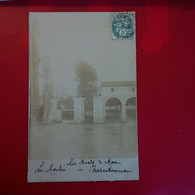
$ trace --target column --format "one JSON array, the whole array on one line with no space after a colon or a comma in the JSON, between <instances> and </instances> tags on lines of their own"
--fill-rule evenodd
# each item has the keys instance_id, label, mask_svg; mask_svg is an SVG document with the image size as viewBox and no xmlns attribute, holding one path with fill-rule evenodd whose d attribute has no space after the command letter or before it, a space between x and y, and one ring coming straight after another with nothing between
<instances>
[{"instance_id":1,"label":"column","mask_svg":"<svg viewBox=\"0 0 195 195\"><path fill-rule=\"evenodd\" d=\"M126 105L122 105L122 117L121 118L122 122L126 122L127 118L126 115Z\"/></svg>"},{"instance_id":2,"label":"column","mask_svg":"<svg viewBox=\"0 0 195 195\"><path fill-rule=\"evenodd\" d=\"M50 105L49 109L48 120L50 122L56 122L61 121L61 111L57 110L57 99L53 98L50 100Z\"/></svg>"},{"instance_id":3,"label":"column","mask_svg":"<svg viewBox=\"0 0 195 195\"><path fill-rule=\"evenodd\" d=\"M104 105L102 97L94 97L93 100L93 119L94 123L103 123L104 121Z\"/></svg>"},{"instance_id":4,"label":"column","mask_svg":"<svg viewBox=\"0 0 195 195\"><path fill-rule=\"evenodd\" d=\"M85 118L85 107L84 103L85 99L86 98L76 97L74 99L74 122L76 123L80 123L84 122Z\"/></svg>"}]
</instances>

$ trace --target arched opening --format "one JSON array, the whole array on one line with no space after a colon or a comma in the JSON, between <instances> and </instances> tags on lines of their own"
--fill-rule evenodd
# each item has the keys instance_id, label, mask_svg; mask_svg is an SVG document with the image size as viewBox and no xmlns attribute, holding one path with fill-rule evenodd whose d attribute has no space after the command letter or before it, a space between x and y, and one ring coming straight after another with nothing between
<instances>
[{"instance_id":1,"label":"arched opening","mask_svg":"<svg viewBox=\"0 0 195 195\"><path fill-rule=\"evenodd\" d=\"M132 97L128 99L126 103L126 106L130 106L128 107L132 106L136 106L137 100L137 98L136 97Z\"/></svg>"},{"instance_id":2,"label":"arched opening","mask_svg":"<svg viewBox=\"0 0 195 195\"><path fill-rule=\"evenodd\" d=\"M105 114L106 120L110 120L115 121L121 120L121 109L122 105L120 100L116 98L111 98L107 100L105 106Z\"/></svg>"},{"instance_id":3,"label":"arched opening","mask_svg":"<svg viewBox=\"0 0 195 195\"><path fill-rule=\"evenodd\" d=\"M136 120L137 114L137 99L136 97L133 97L129 98L126 102L126 112L127 120Z\"/></svg>"}]
</instances>

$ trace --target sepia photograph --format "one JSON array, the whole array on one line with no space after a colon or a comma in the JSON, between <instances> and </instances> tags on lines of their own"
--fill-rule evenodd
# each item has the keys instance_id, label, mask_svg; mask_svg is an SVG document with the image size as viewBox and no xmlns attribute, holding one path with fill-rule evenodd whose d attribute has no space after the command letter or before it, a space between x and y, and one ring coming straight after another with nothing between
<instances>
[{"instance_id":1,"label":"sepia photograph","mask_svg":"<svg viewBox=\"0 0 195 195\"><path fill-rule=\"evenodd\" d=\"M46 13L33 12L29 14L29 126L28 133L29 144L28 149L29 171L29 181L35 182L44 181L86 181L109 180L135 180L139 178L138 167L138 147L137 124L137 95L136 72L136 53L135 12L116 12L112 13L106 12L102 13L98 12ZM68 165L75 166L74 170L69 170ZM64 176L62 172L67 172ZM113 166L117 166L116 170ZM49 177L46 173L50 173Z\"/></svg>"}]
</instances>

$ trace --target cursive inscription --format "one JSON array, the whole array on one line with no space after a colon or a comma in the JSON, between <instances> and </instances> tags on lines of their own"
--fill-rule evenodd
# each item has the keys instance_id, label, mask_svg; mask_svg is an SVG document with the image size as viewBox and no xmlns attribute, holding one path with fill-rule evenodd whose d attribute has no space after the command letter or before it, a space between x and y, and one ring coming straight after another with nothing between
<instances>
[{"instance_id":1,"label":"cursive inscription","mask_svg":"<svg viewBox=\"0 0 195 195\"><path fill-rule=\"evenodd\" d=\"M92 165L90 164L94 165L95 164L95 160L87 160L81 159L79 163L79 165Z\"/></svg>"},{"instance_id":2,"label":"cursive inscription","mask_svg":"<svg viewBox=\"0 0 195 195\"><path fill-rule=\"evenodd\" d=\"M41 172L50 173L52 175L54 175L58 172L64 172L67 170L61 167L65 166L60 164L59 166L55 166L52 162L47 169L45 166L45 161L42 161L39 167L40 168L38 168L33 172L38 173L43 173Z\"/></svg>"},{"instance_id":3,"label":"cursive inscription","mask_svg":"<svg viewBox=\"0 0 195 195\"><path fill-rule=\"evenodd\" d=\"M66 174L70 174L74 172L74 174L78 173L82 174L82 172L87 173L91 173L95 174L96 173L98 174L103 173L101 174L107 173L122 174L131 173L132 171L128 169L124 169L123 166L122 161L118 160L114 160L110 158L106 159L76 159L72 158L68 160L64 160L59 163L59 162L52 161L46 162L48 161L42 161L34 171L34 173L39 174L48 173L51 175L55 175L58 173L66 172Z\"/></svg>"},{"instance_id":4,"label":"cursive inscription","mask_svg":"<svg viewBox=\"0 0 195 195\"><path fill-rule=\"evenodd\" d=\"M105 164L108 164L109 166L119 164L121 164L121 162L114 160L113 161L110 157L106 162L105 160Z\"/></svg>"},{"instance_id":5,"label":"cursive inscription","mask_svg":"<svg viewBox=\"0 0 195 195\"><path fill-rule=\"evenodd\" d=\"M107 172L112 173L128 173L132 172L132 171L125 169L115 169L111 166L110 166L107 168L97 168L97 166L96 165L92 165L89 169L89 172L94 173L109 173Z\"/></svg>"},{"instance_id":6,"label":"cursive inscription","mask_svg":"<svg viewBox=\"0 0 195 195\"><path fill-rule=\"evenodd\" d=\"M75 158L71 158L69 162L66 164L69 166L75 166L76 164L75 160L73 159Z\"/></svg>"}]
</instances>

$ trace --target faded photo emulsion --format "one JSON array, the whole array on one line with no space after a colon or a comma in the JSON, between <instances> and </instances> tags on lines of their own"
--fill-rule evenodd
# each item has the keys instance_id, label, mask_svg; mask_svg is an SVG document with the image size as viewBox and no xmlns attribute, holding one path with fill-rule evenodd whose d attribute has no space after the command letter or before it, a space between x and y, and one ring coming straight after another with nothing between
<instances>
[{"instance_id":1,"label":"faded photo emulsion","mask_svg":"<svg viewBox=\"0 0 195 195\"><path fill-rule=\"evenodd\" d=\"M70 13L56 12L51 13L37 12L33 12L29 14L29 98L28 159L28 182L88 181L139 180L138 158L137 113L136 57L136 45L135 12L106 12L102 13L98 12L74 12Z\"/></svg>"}]
</instances>

